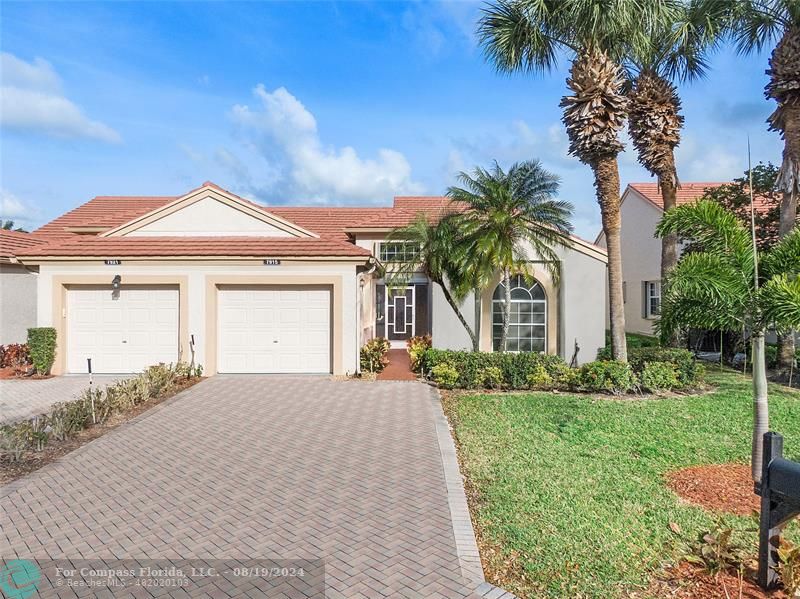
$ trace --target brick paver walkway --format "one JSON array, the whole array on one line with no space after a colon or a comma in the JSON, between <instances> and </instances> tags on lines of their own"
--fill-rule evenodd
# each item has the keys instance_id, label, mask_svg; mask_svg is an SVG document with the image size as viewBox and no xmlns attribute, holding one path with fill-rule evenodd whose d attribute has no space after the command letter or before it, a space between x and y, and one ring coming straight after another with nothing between
<instances>
[{"instance_id":1,"label":"brick paver walkway","mask_svg":"<svg viewBox=\"0 0 800 599\"><path fill-rule=\"evenodd\" d=\"M81 560L86 558L187 559L324 559L327 597L474 598L479 580L466 580L459 564L435 420L442 417L427 385L412 383L335 381L324 377L215 376L56 462L4 488L0 494L0 555L4 557ZM276 595L246 579L213 581L200 592L175 591L173 596L312 596L301 591ZM492 587L484 584L477 592L482 595ZM453 484L452 466L447 480Z\"/></svg>"},{"instance_id":2,"label":"brick paver walkway","mask_svg":"<svg viewBox=\"0 0 800 599\"><path fill-rule=\"evenodd\" d=\"M0 380L0 423L15 421L47 412L54 403L77 399L82 391L89 386L89 375L66 375L45 379L12 379ZM99 387L104 387L126 377L126 375L94 375L93 384Z\"/></svg>"},{"instance_id":3,"label":"brick paver walkway","mask_svg":"<svg viewBox=\"0 0 800 599\"><path fill-rule=\"evenodd\" d=\"M378 380L416 380L417 376L411 369L410 357L406 349L391 349L388 353L389 363L386 367L377 377Z\"/></svg>"}]
</instances>

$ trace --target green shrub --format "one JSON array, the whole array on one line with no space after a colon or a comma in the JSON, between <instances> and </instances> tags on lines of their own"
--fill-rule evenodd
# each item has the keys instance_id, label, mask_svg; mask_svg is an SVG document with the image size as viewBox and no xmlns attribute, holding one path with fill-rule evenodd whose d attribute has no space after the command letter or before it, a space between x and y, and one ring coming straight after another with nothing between
<instances>
[{"instance_id":1,"label":"green shrub","mask_svg":"<svg viewBox=\"0 0 800 599\"><path fill-rule=\"evenodd\" d=\"M656 392L670 390L677 388L681 386L677 376L676 366L670 362L646 362L639 376L642 388L650 392Z\"/></svg>"},{"instance_id":2,"label":"green shrub","mask_svg":"<svg viewBox=\"0 0 800 599\"><path fill-rule=\"evenodd\" d=\"M56 332L55 328L50 327L28 328L28 346L31 360L38 374L43 375L49 374L55 359L56 341Z\"/></svg>"},{"instance_id":3,"label":"green shrub","mask_svg":"<svg viewBox=\"0 0 800 599\"><path fill-rule=\"evenodd\" d=\"M699 383L698 372L698 364L696 359L690 351L684 349L672 348L653 347L651 348L638 348L629 351L628 361L636 374L641 373L646 363L657 362L670 362L676 367L676 375L681 387L693 387Z\"/></svg>"},{"instance_id":4,"label":"green shrub","mask_svg":"<svg viewBox=\"0 0 800 599\"><path fill-rule=\"evenodd\" d=\"M602 392L617 395L637 389L637 378L629 364L616 361L597 361L585 364L580 368L579 381L580 390L591 392Z\"/></svg>"},{"instance_id":5,"label":"green shrub","mask_svg":"<svg viewBox=\"0 0 800 599\"><path fill-rule=\"evenodd\" d=\"M381 337L377 337L367 342L361 349L360 356L361 371L378 373L382 371L388 363L388 353L390 346L390 342L385 338Z\"/></svg>"},{"instance_id":6,"label":"green shrub","mask_svg":"<svg viewBox=\"0 0 800 599\"><path fill-rule=\"evenodd\" d=\"M454 367L458 373L458 378L455 386L459 388L475 388L478 372L489 367L498 367L502 373L502 386L509 389L528 389L528 375L534 372L535 367L540 365L553 377L567 366L559 356L528 352L524 353L479 352L446 350L431 348L426 351L423 357L423 367L426 372L430 372L439 364L447 363Z\"/></svg>"},{"instance_id":7,"label":"green shrub","mask_svg":"<svg viewBox=\"0 0 800 599\"><path fill-rule=\"evenodd\" d=\"M527 381L529 389L538 390L548 390L553 388L555 383L553 378L549 372L545 369L543 365L539 364L534 367L532 372L527 375Z\"/></svg>"},{"instance_id":8,"label":"green shrub","mask_svg":"<svg viewBox=\"0 0 800 599\"><path fill-rule=\"evenodd\" d=\"M440 386L447 389L451 389L455 387L457 382L459 379L459 373L453 365L446 363L439 363L431 369L431 373L435 382Z\"/></svg>"},{"instance_id":9,"label":"green shrub","mask_svg":"<svg viewBox=\"0 0 800 599\"><path fill-rule=\"evenodd\" d=\"M431 335L425 335L423 336L415 336L410 338L406 341L407 349L410 360L411 368L413 372L420 372L424 354L432 345L432 340Z\"/></svg>"},{"instance_id":10,"label":"green shrub","mask_svg":"<svg viewBox=\"0 0 800 599\"><path fill-rule=\"evenodd\" d=\"M501 387L503 383L503 373L501 369L496 366L489 366L479 370L476 376L475 384L477 387L481 387L489 389L497 389Z\"/></svg>"},{"instance_id":11,"label":"green shrub","mask_svg":"<svg viewBox=\"0 0 800 599\"><path fill-rule=\"evenodd\" d=\"M89 395L85 394L79 399L66 402L60 402L53 405L48 418L52 435L58 440L63 441L84 428L91 422L91 399Z\"/></svg>"}]
</instances>

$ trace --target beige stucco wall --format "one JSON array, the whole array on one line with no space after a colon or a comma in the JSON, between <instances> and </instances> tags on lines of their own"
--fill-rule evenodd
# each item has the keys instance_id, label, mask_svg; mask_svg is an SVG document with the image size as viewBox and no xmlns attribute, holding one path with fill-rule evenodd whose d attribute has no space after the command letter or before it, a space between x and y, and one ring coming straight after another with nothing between
<instances>
[{"instance_id":1,"label":"beige stucco wall","mask_svg":"<svg viewBox=\"0 0 800 599\"><path fill-rule=\"evenodd\" d=\"M23 343L27 341L27 328L36 326L37 275L17 264L0 264L0 344Z\"/></svg>"},{"instance_id":2,"label":"beige stucco wall","mask_svg":"<svg viewBox=\"0 0 800 599\"><path fill-rule=\"evenodd\" d=\"M291 234L261 220L256 219L251 216L212 197L207 197L128 233L127 236L225 236L236 235L243 236L292 237Z\"/></svg>"},{"instance_id":3,"label":"beige stucco wall","mask_svg":"<svg viewBox=\"0 0 800 599\"><path fill-rule=\"evenodd\" d=\"M181 343L184 359L188 358L188 337L195 335L196 363L213 365L212 346L215 318L207 311L215 309L208 299L209 290L221 282L262 285L313 284L335 285L333 322L336 330L333 342L335 375L356 372L359 343L357 324L357 290L356 265L351 263L301 262L284 262L278 266L264 266L260 261L244 260L224 263L168 262L130 262L123 260L123 265L109 266L97 262L42 264L38 281L36 310L38 326L55 326L62 329L66 313L63 306L58 303L65 285L108 282L117 274L121 275L123 283L146 283L149 279L164 284L171 281L181 286ZM56 373L64 358L57 356ZM341 359L335 358L338 345ZM210 368L206 374L214 374Z\"/></svg>"},{"instance_id":4,"label":"beige stucco wall","mask_svg":"<svg viewBox=\"0 0 800 599\"><path fill-rule=\"evenodd\" d=\"M643 317L643 295L642 286L644 281L660 280L661 240L654 236L655 229L661 217L661 210L629 189L625 192L621 209L622 224L621 247L623 266L623 277L626 289L625 314L627 332L653 335L653 319Z\"/></svg>"}]
</instances>

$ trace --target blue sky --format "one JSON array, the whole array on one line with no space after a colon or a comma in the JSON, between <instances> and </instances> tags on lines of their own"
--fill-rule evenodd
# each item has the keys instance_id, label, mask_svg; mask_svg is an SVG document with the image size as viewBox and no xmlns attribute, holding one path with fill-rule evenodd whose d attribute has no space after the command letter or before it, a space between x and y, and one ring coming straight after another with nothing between
<instances>
[{"instance_id":1,"label":"blue sky","mask_svg":"<svg viewBox=\"0 0 800 599\"><path fill-rule=\"evenodd\" d=\"M485 62L472 34L481 4L468 2L347 2L1 3L0 10L2 125L0 176L2 216L34 227L97 195L178 195L209 179L237 193L268 204L388 204L394 194L442 194L460 169L537 158L562 178L561 196L575 203L576 233L592 239L600 228L590 169L567 155L558 102L565 89L567 63L548 76L500 76ZM679 176L685 181L728 180L746 169L746 135L751 135L754 160L779 160L783 144L777 134L767 132L764 121L773 108L763 96L767 55L740 57L725 48L712 57L712 70L705 80L681 87L686 125L678 157ZM622 183L652 180L637 164L630 145L620 159Z\"/></svg>"}]
</instances>

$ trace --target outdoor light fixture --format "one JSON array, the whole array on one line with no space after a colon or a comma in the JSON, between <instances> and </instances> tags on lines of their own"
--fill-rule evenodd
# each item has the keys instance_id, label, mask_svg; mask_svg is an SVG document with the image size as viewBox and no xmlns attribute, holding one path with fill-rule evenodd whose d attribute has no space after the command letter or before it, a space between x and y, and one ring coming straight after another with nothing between
<instances>
[{"instance_id":1,"label":"outdoor light fixture","mask_svg":"<svg viewBox=\"0 0 800 599\"><path fill-rule=\"evenodd\" d=\"M121 285L121 276L118 274L114 276L114 277L111 284L113 290L119 290Z\"/></svg>"}]
</instances>

